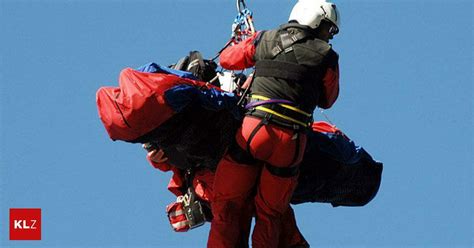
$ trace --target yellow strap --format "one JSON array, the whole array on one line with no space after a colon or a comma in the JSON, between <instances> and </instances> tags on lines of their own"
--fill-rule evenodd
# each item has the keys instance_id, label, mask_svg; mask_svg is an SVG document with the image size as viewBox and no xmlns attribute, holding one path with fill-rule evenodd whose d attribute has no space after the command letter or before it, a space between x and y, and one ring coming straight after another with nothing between
<instances>
[{"instance_id":1,"label":"yellow strap","mask_svg":"<svg viewBox=\"0 0 474 248\"><path fill-rule=\"evenodd\" d=\"M259 100L270 100L270 98L264 97L265 96L255 95L251 95L251 97Z\"/></svg>"},{"instance_id":2,"label":"yellow strap","mask_svg":"<svg viewBox=\"0 0 474 248\"><path fill-rule=\"evenodd\" d=\"M257 106L256 109L259 110L272 114L281 118L295 123L305 127L308 127L309 125L308 123L304 123L290 117L283 115L272 110L264 107L262 106Z\"/></svg>"},{"instance_id":3,"label":"yellow strap","mask_svg":"<svg viewBox=\"0 0 474 248\"><path fill-rule=\"evenodd\" d=\"M286 104L278 104L283 107L299 113L304 115L311 118L312 114L308 113L297 108ZM258 100L271 100L270 98L258 95L252 95L251 97Z\"/></svg>"}]
</instances>

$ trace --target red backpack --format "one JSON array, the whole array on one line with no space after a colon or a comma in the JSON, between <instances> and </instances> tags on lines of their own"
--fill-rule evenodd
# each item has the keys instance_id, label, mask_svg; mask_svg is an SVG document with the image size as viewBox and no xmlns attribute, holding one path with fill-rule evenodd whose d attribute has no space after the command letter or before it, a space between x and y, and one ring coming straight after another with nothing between
<instances>
[{"instance_id":1,"label":"red backpack","mask_svg":"<svg viewBox=\"0 0 474 248\"><path fill-rule=\"evenodd\" d=\"M170 74L141 72L130 68L126 68L120 73L119 80L119 87L103 87L98 90L96 96L96 100L99 116L112 140L132 141L142 136L156 128L171 117L174 113L170 106L166 102L164 95L165 91L175 86L182 84L193 85L201 88L206 83L183 78Z\"/></svg>"}]
</instances>

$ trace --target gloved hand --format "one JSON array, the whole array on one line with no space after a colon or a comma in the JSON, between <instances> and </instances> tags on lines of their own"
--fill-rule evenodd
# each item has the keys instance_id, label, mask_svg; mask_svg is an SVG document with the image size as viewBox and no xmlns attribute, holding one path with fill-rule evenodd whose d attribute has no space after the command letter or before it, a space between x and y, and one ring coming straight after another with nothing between
<instances>
[{"instance_id":1,"label":"gloved hand","mask_svg":"<svg viewBox=\"0 0 474 248\"><path fill-rule=\"evenodd\" d=\"M165 154L163 150L161 149L157 150L156 149L149 151L147 155L152 162L157 163L163 163L167 161L168 159Z\"/></svg>"},{"instance_id":2,"label":"gloved hand","mask_svg":"<svg viewBox=\"0 0 474 248\"><path fill-rule=\"evenodd\" d=\"M168 161L168 157L165 155L164 151L154 144L152 143L146 143L141 146L148 152L147 155L147 159L153 167L154 167L163 171L168 171L172 169L172 166L169 164L165 162Z\"/></svg>"}]
</instances>

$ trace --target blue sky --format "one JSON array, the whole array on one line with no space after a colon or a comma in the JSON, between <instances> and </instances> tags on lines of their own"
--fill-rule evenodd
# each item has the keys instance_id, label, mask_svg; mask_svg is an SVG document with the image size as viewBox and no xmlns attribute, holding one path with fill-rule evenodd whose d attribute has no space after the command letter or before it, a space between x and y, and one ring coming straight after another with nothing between
<instances>
[{"instance_id":1,"label":"blue sky","mask_svg":"<svg viewBox=\"0 0 474 248\"><path fill-rule=\"evenodd\" d=\"M213 56L229 38L232 20L236 14L234 1L150 0L131 1L111 0L60 1L0 0L0 247L205 247L209 225L184 233L173 233L165 217L165 206L175 198L165 189L170 175L155 170L145 161L145 153L139 146L110 141L98 117L95 102L95 92L100 86L117 85L118 72L125 67L136 67L152 61L165 65L171 64L191 50L199 50L207 57ZM327 204L303 204L295 207L300 229L313 247L471 247L473 243L473 44L473 3L469 1L405 1L343 0L335 1L342 14L342 30L332 43L340 55L341 79L341 94L333 109L326 112L334 123L385 165L382 184L378 196L363 208L333 208ZM42 208L42 241L8 241L8 216L10 208ZM270 29L286 21L294 1L247 0L247 4L253 11L257 29Z\"/></svg>"}]
</instances>

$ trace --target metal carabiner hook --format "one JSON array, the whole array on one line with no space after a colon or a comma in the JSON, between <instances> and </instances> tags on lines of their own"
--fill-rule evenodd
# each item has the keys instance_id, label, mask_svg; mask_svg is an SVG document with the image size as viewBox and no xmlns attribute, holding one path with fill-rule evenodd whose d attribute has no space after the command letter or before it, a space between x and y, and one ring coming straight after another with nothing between
<instances>
[{"instance_id":1,"label":"metal carabiner hook","mask_svg":"<svg viewBox=\"0 0 474 248\"><path fill-rule=\"evenodd\" d=\"M242 9L246 9L247 8L245 3L244 0L237 0L236 4L238 12L241 13L242 11Z\"/></svg>"}]
</instances>

